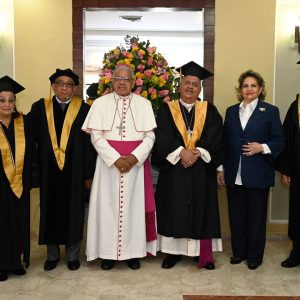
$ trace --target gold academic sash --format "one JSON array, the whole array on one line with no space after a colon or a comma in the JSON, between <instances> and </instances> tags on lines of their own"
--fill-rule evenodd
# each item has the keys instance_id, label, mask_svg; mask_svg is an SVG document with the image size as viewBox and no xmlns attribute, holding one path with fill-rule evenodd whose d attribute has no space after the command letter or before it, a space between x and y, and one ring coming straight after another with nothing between
<instances>
[{"instance_id":1,"label":"gold academic sash","mask_svg":"<svg viewBox=\"0 0 300 300\"><path fill-rule=\"evenodd\" d=\"M87 102L86 103L91 106L92 106L92 105L94 101L94 100L89 99L85 101Z\"/></svg>"},{"instance_id":2,"label":"gold academic sash","mask_svg":"<svg viewBox=\"0 0 300 300\"><path fill-rule=\"evenodd\" d=\"M62 170L64 166L65 162L65 155L69 137L72 125L80 109L82 102L81 98L76 97L72 97L66 113L63 125L60 142L60 147L58 147L57 139L54 121L53 104L51 98L44 98L48 127L51 140L53 151L59 168Z\"/></svg>"},{"instance_id":3,"label":"gold academic sash","mask_svg":"<svg viewBox=\"0 0 300 300\"><path fill-rule=\"evenodd\" d=\"M195 117L192 136L189 138L185 123L181 112L179 99L178 100L168 102L169 107L173 118L178 129L180 133L183 138L185 144L185 148L190 150L194 150L197 142L200 138L203 130L206 117L207 109L207 101L196 101L194 109L195 109Z\"/></svg>"},{"instance_id":4,"label":"gold academic sash","mask_svg":"<svg viewBox=\"0 0 300 300\"><path fill-rule=\"evenodd\" d=\"M23 117L24 116L20 115L14 119L14 124L15 146L15 160L14 160L10 145L7 139L3 130L2 126L0 126L0 147L3 165L6 176L10 184L10 186L15 195L20 199L23 191L23 186L22 177L24 164L25 148L25 141L24 122Z\"/></svg>"}]
</instances>

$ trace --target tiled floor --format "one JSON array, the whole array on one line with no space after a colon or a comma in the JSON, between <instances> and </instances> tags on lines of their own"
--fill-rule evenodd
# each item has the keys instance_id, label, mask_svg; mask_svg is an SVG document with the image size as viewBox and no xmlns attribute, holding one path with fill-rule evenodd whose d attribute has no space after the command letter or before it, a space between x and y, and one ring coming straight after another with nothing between
<instances>
[{"instance_id":1,"label":"tiled floor","mask_svg":"<svg viewBox=\"0 0 300 300\"><path fill-rule=\"evenodd\" d=\"M100 270L100 259L89 263L85 262L84 248L81 257L82 267L77 271L69 271L66 266L65 261L61 261L55 270L48 272L43 271L43 265L45 258L45 248L37 245L36 238L33 238L31 260L31 265L26 275L21 277L11 275L7 281L0 283L0 299L24 300L47 299L63 300L68 299L88 300L105 299L109 300L122 299L182 299L182 295L225 295L229 296L242 295L300 296L300 267L285 269L280 266L280 262L285 259L289 251L290 244L289 240L269 240L266 247L264 264L255 271L250 271L244 263L237 265L230 265L228 261L230 256L230 240L224 240L224 252L215 254L216 264L216 270L210 271L203 269L198 269L194 261L189 258L185 258L172 269L166 270L160 268L163 255L159 253L158 257L149 257L142 260L141 269L136 271L128 269L125 263L119 263L110 271Z\"/></svg>"}]
</instances>

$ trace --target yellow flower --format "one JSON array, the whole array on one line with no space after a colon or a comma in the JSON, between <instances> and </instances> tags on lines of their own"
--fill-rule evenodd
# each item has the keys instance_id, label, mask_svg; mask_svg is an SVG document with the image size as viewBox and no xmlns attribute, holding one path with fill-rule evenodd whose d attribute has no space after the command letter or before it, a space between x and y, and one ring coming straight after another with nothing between
<instances>
[{"instance_id":1,"label":"yellow flower","mask_svg":"<svg viewBox=\"0 0 300 300\"><path fill-rule=\"evenodd\" d=\"M152 101L153 100L157 98L157 94L152 94L151 97Z\"/></svg>"},{"instance_id":2,"label":"yellow flower","mask_svg":"<svg viewBox=\"0 0 300 300\"><path fill-rule=\"evenodd\" d=\"M126 59L128 58L124 59L125 64L130 65L132 61L131 59Z\"/></svg>"},{"instance_id":3,"label":"yellow flower","mask_svg":"<svg viewBox=\"0 0 300 300\"><path fill-rule=\"evenodd\" d=\"M165 85L166 81L166 80L160 77L159 80L159 86L161 87Z\"/></svg>"},{"instance_id":4,"label":"yellow flower","mask_svg":"<svg viewBox=\"0 0 300 300\"><path fill-rule=\"evenodd\" d=\"M119 54L120 53L120 49L119 48L115 48L113 51L114 54Z\"/></svg>"},{"instance_id":5,"label":"yellow flower","mask_svg":"<svg viewBox=\"0 0 300 300\"><path fill-rule=\"evenodd\" d=\"M151 82L155 85L159 83L159 78L157 76L153 75L151 77Z\"/></svg>"},{"instance_id":6,"label":"yellow flower","mask_svg":"<svg viewBox=\"0 0 300 300\"><path fill-rule=\"evenodd\" d=\"M129 53L128 57L129 59L133 59L133 57L134 57L132 53Z\"/></svg>"},{"instance_id":7,"label":"yellow flower","mask_svg":"<svg viewBox=\"0 0 300 300\"><path fill-rule=\"evenodd\" d=\"M135 75L137 80L137 78L139 78L143 79L145 76L145 75L139 72L138 71Z\"/></svg>"},{"instance_id":8,"label":"yellow flower","mask_svg":"<svg viewBox=\"0 0 300 300\"><path fill-rule=\"evenodd\" d=\"M104 80L105 85L106 84L110 82L111 80L109 78L105 77Z\"/></svg>"},{"instance_id":9,"label":"yellow flower","mask_svg":"<svg viewBox=\"0 0 300 300\"><path fill-rule=\"evenodd\" d=\"M141 94L142 97L147 98L148 94L147 91L143 91Z\"/></svg>"}]
</instances>

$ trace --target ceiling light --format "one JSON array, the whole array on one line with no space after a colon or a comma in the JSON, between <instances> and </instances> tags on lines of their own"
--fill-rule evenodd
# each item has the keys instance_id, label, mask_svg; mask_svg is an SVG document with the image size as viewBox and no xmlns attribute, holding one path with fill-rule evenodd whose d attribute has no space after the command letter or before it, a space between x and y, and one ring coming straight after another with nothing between
<instances>
[{"instance_id":1,"label":"ceiling light","mask_svg":"<svg viewBox=\"0 0 300 300\"><path fill-rule=\"evenodd\" d=\"M142 16L119 16L119 17L121 21L130 22L141 22L142 20Z\"/></svg>"}]
</instances>

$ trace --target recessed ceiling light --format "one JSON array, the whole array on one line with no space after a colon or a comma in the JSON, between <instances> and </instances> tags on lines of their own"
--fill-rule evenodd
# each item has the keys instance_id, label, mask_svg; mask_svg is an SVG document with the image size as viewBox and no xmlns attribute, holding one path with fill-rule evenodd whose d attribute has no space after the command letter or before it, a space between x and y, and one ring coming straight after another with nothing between
<instances>
[{"instance_id":1,"label":"recessed ceiling light","mask_svg":"<svg viewBox=\"0 0 300 300\"><path fill-rule=\"evenodd\" d=\"M130 22L141 22L142 20L142 16L119 16L119 17L121 21Z\"/></svg>"}]
</instances>

